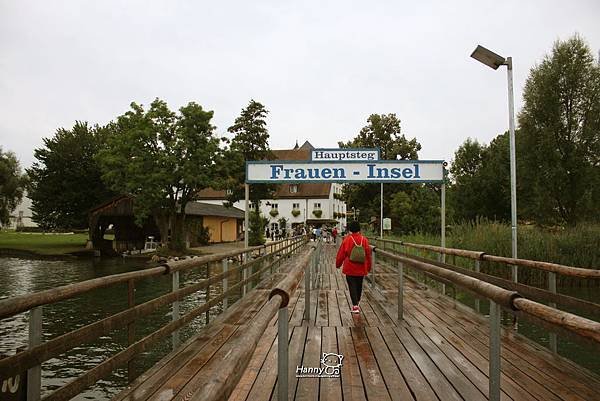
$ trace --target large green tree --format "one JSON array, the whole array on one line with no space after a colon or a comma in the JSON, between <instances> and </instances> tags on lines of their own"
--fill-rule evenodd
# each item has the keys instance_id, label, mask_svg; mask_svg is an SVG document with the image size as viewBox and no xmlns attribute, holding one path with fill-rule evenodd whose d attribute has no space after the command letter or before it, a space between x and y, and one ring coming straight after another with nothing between
<instances>
[{"instance_id":1,"label":"large green tree","mask_svg":"<svg viewBox=\"0 0 600 401\"><path fill-rule=\"evenodd\" d=\"M228 132L234 135L231 141L227 154L229 178L227 185L230 192L228 199L231 204L244 198L245 168L246 161L271 159L274 157L269 146L269 136L266 119L268 111L263 104L251 99L248 106L243 108L240 114L235 120L233 125L228 128ZM260 200L271 198L275 188L273 185L259 184L253 184L250 189L250 200L257 206L252 213L256 215L251 217L250 222L249 245L258 245L264 243L264 226L260 217Z\"/></svg>"},{"instance_id":2,"label":"large green tree","mask_svg":"<svg viewBox=\"0 0 600 401\"><path fill-rule=\"evenodd\" d=\"M450 170L452 181L448 196L449 204L455 219L460 221L464 220L473 221L478 217L485 217L492 220L508 221L510 217L510 184L509 161L509 138L507 132L498 136L488 145L481 144L475 140L467 139L455 152Z\"/></svg>"},{"instance_id":3,"label":"large green tree","mask_svg":"<svg viewBox=\"0 0 600 401\"><path fill-rule=\"evenodd\" d=\"M22 198L23 192L24 180L18 160L13 152L4 152L0 146L0 225L7 225L10 221L10 214L16 207Z\"/></svg>"},{"instance_id":4,"label":"large green tree","mask_svg":"<svg viewBox=\"0 0 600 401\"><path fill-rule=\"evenodd\" d=\"M393 218L392 228L399 233L405 233L417 231L429 231L435 224L431 222L439 218L439 200L436 201L436 191L435 187L418 184L395 184L385 185L384 196L384 216ZM343 148L380 148L380 159L395 160L416 160L421 147L416 138L408 139L401 133L401 122L393 112L389 114L372 114L368 117L366 125L361 129L356 137L347 142L338 142L339 146ZM359 217L361 221L367 221L372 217L380 215L380 184L350 184L344 186L344 198L349 208L355 207L361 211ZM410 209L419 211L419 217L409 223L401 210L401 205L405 205L410 204ZM437 211L430 216L433 210Z\"/></svg>"},{"instance_id":5,"label":"large green tree","mask_svg":"<svg viewBox=\"0 0 600 401\"><path fill-rule=\"evenodd\" d=\"M115 195L102 181L99 165L95 157L100 150L104 147L110 131L110 127L91 126L86 122L77 121L71 129L59 128L53 137L43 139L44 147L35 149L34 154L36 160L27 171L29 179L28 196L32 201L32 208L33 218L42 228L49 229L86 228L88 224L88 210L98 204Z\"/></svg>"},{"instance_id":6,"label":"large green tree","mask_svg":"<svg viewBox=\"0 0 600 401\"><path fill-rule=\"evenodd\" d=\"M200 105L191 102L179 109L179 113L171 111L165 101L155 99L147 110L135 103L131 103L131 110L119 117L114 127L115 133L109 139L106 147L98 156L104 173L103 177L113 190L133 196L136 221L140 224L151 214L157 218L160 227L169 227L171 231L171 238L168 244L171 249L180 250L185 249L185 206L195 199L196 194L201 190L208 187L219 188L223 171L223 160L220 145L221 139L214 134L215 127L210 123L214 112L204 110ZM165 229L161 234L166 238Z\"/></svg>"},{"instance_id":7,"label":"large green tree","mask_svg":"<svg viewBox=\"0 0 600 401\"><path fill-rule=\"evenodd\" d=\"M524 105L519 117L520 133L522 137L522 145L517 151L521 153L518 175L528 193L524 196L526 213L531 217L541 221L575 224L580 221L600 218L600 67L589 47L581 37L575 36L566 41L557 41L550 54L545 57L542 62L531 70L523 92Z\"/></svg>"}]
</instances>

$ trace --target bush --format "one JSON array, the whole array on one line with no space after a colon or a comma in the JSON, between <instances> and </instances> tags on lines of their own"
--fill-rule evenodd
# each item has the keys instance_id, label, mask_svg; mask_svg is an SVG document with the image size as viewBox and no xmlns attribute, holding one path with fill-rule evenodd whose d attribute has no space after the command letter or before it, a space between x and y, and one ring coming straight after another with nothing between
<instances>
[{"instance_id":1,"label":"bush","mask_svg":"<svg viewBox=\"0 0 600 401\"><path fill-rule=\"evenodd\" d=\"M276 217L279 213L277 209L271 209L269 213L272 217Z\"/></svg>"},{"instance_id":2,"label":"bush","mask_svg":"<svg viewBox=\"0 0 600 401\"><path fill-rule=\"evenodd\" d=\"M320 210L316 209L318 210L313 210L313 215L317 218L321 218L322 214L322 210Z\"/></svg>"},{"instance_id":3,"label":"bush","mask_svg":"<svg viewBox=\"0 0 600 401\"><path fill-rule=\"evenodd\" d=\"M298 217L301 213L299 209L293 209L291 212L291 213L294 217Z\"/></svg>"},{"instance_id":4,"label":"bush","mask_svg":"<svg viewBox=\"0 0 600 401\"><path fill-rule=\"evenodd\" d=\"M266 241L264 237L264 220L261 216L259 211L254 211L250 213L249 220L249 227L248 242L249 246L263 245Z\"/></svg>"},{"instance_id":5,"label":"bush","mask_svg":"<svg viewBox=\"0 0 600 401\"><path fill-rule=\"evenodd\" d=\"M209 228L204 226L200 226L198 230L197 239L197 240L200 245L208 245L210 241L210 232Z\"/></svg>"}]
</instances>

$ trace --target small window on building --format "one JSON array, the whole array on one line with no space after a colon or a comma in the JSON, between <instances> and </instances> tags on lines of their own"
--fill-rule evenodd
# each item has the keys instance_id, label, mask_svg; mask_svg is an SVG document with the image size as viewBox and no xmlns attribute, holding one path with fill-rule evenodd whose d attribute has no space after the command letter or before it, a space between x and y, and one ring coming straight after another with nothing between
<instances>
[{"instance_id":1,"label":"small window on building","mask_svg":"<svg viewBox=\"0 0 600 401\"><path fill-rule=\"evenodd\" d=\"M300 204L298 203L293 203L293 209L298 209L300 208Z\"/></svg>"},{"instance_id":2,"label":"small window on building","mask_svg":"<svg viewBox=\"0 0 600 401\"><path fill-rule=\"evenodd\" d=\"M228 196L233 194L233 190L229 189L226 189L226 195L228 195Z\"/></svg>"},{"instance_id":3,"label":"small window on building","mask_svg":"<svg viewBox=\"0 0 600 401\"><path fill-rule=\"evenodd\" d=\"M298 191L298 185L294 184L290 185L289 189L290 193L297 193Z\"/></svg>"},{"instance_id":4,"label":"small window on building","mask_svg":"<svg viewBox=\"0 0 600 401\"><path fill-rule=\"evenodd\" d=\"M256 207L255 203L251 203L253 202L249 203L249 209L251 210L255 210L256 208Z\"/></svg>"},{"instance_id":5,"label":"small window on building","mask_svg":"<svg viewBox=\"0 0 600 401\"><path fill-rule=\"evenodd\" d=\"M314 203L314 209L321 209L321 203Z\"/></svg>"},{"instance_id":6,"label":"small window on building","mask_svg":"<svg viewBox=\"0 0 600 401\"><path fill-rule=\"evenodd\" d=\"M272 209L278 209L278 204L276 203L272 203L271 206Z\"/></svg>"}]
</instances>

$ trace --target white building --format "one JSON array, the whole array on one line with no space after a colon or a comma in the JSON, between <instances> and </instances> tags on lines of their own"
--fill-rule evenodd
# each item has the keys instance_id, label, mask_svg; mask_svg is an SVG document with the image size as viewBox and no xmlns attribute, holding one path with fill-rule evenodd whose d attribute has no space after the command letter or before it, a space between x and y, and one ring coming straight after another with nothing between
<instances>
[{"instance_id":1,"label":"white building","mask_svg":"<svg viewBox=\"0 0 600 401\"><path fill-rule=\"evenodd\" d=\"M21 201L10 215L10 223L4 228L15 229L25 227L36 227L39 225L32 220L32 210L31 212L32 201L27 196L26 191L23 196Z\"/></svg>"},{"instance_id":2,"label":"white building","mask_svg":"<svg viewBox=\"0 0 600 401\"><path fill-rule=\"evenodd\" d=\"M261 215L269 219L269 230L282 229L281 221L283 217L286 221L286 230L294 229L297 225L302 225L319 227L323 226L336 227L342 231L346 226L346 203L341 200L342 184L334 183L301 183L297 184L285 184L279 185L272 199L261 201L260 209ZM278 160L310 160L310 151L314 148L309 142L305 142L303 146L288 150L272 150L273 153ZM198 200L207 203L221 204L226 202L226 191L217 191L208 189L200 192ZM245 209L245 200L237 201L233 206L241 209ZM251 204L249 209L253 210L255 206Z\"/></svg>"}]
</instances>

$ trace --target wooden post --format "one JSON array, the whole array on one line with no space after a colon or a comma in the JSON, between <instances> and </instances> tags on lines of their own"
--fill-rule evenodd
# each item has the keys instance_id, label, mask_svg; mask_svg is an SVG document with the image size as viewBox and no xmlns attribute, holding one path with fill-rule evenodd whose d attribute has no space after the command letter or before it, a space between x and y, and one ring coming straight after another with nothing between
<instances>
[{"instance_id":1,"label":"wooden post","mask_svg":"<svg viewBox=\"0 0 600 401\"><path fill-rule=\"evenodd\" d=\"M371 265L372 265L371 269L372 285L375 290L376 288L376 271L375 267L376 263L376 256L375 247L372 251L371 256Z\"/></svg>"},{"instance_id":2,"label":"wooden post","mask_svg":"<svg viewBox=\"0 0 600 401\"><path fill-rule=\"evenodd\" d=\"M131 278L128 282L128 307L131 308L135 306L135 281ZM135 378L135 359L132 357L128 362L127 370L128 372L128 382L131 383ZM135 341L135 321L133 321L127 325L128 341L128 345L132 345Z\"/></svg>"},{"instance_id":3,"label":"wooden post","mask_svg":"<svg viewBox=\"0 0 600 401\"><path fill-rule=\"evenodd\" d=\"M278 400L283 401L288 401L288 382L289 360L288 337L288 309L286 305L278 310L278 335L277 339L278 343L278 374L277 378L278 386Z\"/></svg>"},{"instance_id":4,"label":"wooden post","mask_svg":"<svg viewBox=\"0 0 600 401\"><path fill-rule=\"evenodd\" d=\"M480 313L480 302L479 298L476 297L475 300L475 309L477 313ZM480 271L480 260L476 259L475 262L475 272L479 273Z\"/></svg>"},{"instance_id":5,"label":"wooden post","mask_svg":"<svg viewBox=\"0 0 600 401\"><path fill-rule=\"evenodd\" d=\"M180 311L180 300L175 300L172 305L172 321L176 321L179 317ZM172 292L179 290L180 282L179 271L172 272ZM172 334L172 349L175 350L179 345L180 341L179 330L175 330Z\"/></svg>"},{"instance_id":6,"label":"wooden post","mask_svg":"<svg viewBox=\"0 0 600 401\"><path fill-rule=\"evenodd\" d=\"M554 294L557 292L556 285L556 272L548 272L548 290ZM557 336L556 332L549 332L549 348L553 353L557 353ZM556 309L556 303L550 301L549 306Z\"/></svg>"},{"instance_id":7,"label":"wooden post","mask_svg":"<svg viewBox=\"0 0 600 401\"><path fill-rule=\"evenodd\" d=\"M398 264L398 314L397 316L399 321L403 320L403 265L400 261Z\"/></svg>"},{"instance_id":8,"label":"wooden post","mask_svg":"<svg viewBox=\"0 0 600 401\"><path fill-rule=\"evenodd\" d=\"M228 290L228 278L229 277L225 276L222 281L222 293L226 294ZM227 273L228 269L228 261L225 257L222 261L222 269L223 273ZM223 311L225 311L228 307L228 296L224 295L223 304Z\"/></svg>"},{"instance_id":9,"label":"wooden post","mask_svg":"<svg viewBox=\"0 0 600 401\"><path fill-rule=\"evenodd\" d=\"M305 292L305 303L304 318L306 321L310 321L310 300L311 278L311 270L314 263L314 259L316 256L316 250L314 250L312 254L308 264L304 270L304 276L305 282L304 280Z\"/></svg>"},{"instance_id":10,"label":"wooden post","mask_svg":"<svg viewBox=\"0 0 600 401\"><path fill-rule=\"evenodd\" d=\"M210 300L210 284L208 284L205 291L205 303L208 303ZM206 325L208 325L210 321L210 307L205 313L206 317L205 322L206 320ZM206 272L206 276L207 280L210 279L210 263L207 263Z\"/></svg>"},{"instance_id":11,"label":"wooden post","mask_svg":"<svg viewBox=\"0 0 600 401\"><path fill-rule=\"evenodd\" d=\"M242 270L242 279L244 282L247 278L247 271L245 265L248 259L247 253L246 251L243 255L243 260L241 268ZM242 286L242 296L245 296L247 292L247 283L244 283Z\"/></svg>"},{"instance_id":12,"label":"wooden post","mask_svg":"<svg viewBox=\"0 0 600 401\"><path fill-rule=\"evenodd\" d=\"M501 344L500 340L501 330L501 306L490 299L490 308L489 323L490 327L489 346L489 401L500 401L501 360Z\"/></svg>"},{"instance_id":13,"label":"wooden post","mask_svg":"<svg viewBox=\"0 0 600 401\"><path fill-rule=\"evenodd\" d=\"M28 348L32 348L42 343L42 306L37 306L39 307L32 308L29 313L29 341ZM41 365L37 365L27 370L27 401L39 401L41 398Z\"/></svg>"}]
</instances>

